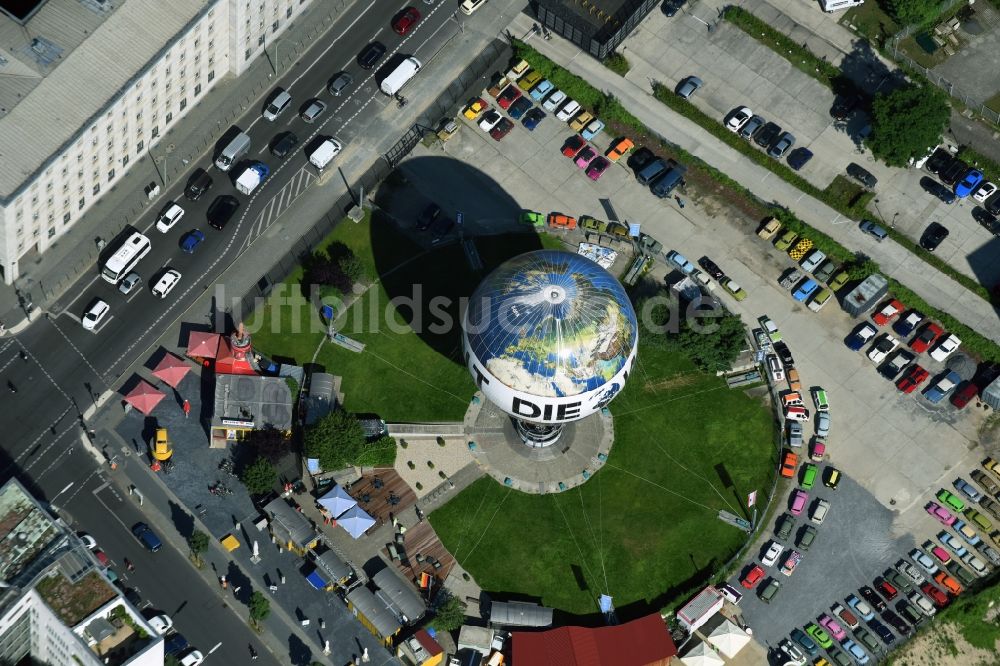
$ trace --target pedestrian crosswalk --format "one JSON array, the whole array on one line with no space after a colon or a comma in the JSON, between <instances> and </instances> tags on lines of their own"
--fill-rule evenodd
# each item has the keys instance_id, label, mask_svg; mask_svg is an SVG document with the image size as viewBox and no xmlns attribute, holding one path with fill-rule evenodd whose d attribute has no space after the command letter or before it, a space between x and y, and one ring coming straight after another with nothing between
<instances>
[{"instance_id":1,"label":"pedestrian crosswalk","mask_svg":"<svg viewBox=\"0 0 1000 666\"><path fill-rule=\"evenodd\" d=\"M248 230L240 249L241 253L266 231L273 221L289 208L294 201L309 187L317 177L308 166L303 166L286 184L263 205Z\"/></svg>"}]
</instances>

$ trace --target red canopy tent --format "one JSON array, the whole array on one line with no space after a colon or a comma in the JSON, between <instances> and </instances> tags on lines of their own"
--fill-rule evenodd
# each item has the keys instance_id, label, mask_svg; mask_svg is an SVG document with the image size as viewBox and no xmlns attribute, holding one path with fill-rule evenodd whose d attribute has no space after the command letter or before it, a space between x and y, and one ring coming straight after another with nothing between
<instances>
[{"instance_id":1,"label":"red canopy tent","mask_svg":"<svg viewBox=\"0 0 1000 666\"><path fill-rule=\"evenodd\" d=\"M218 352L215 361L215 372L221 374L244 375L256 375L258 374L251 364L244 350L235 351L229 339L223 336L218 345Z\"/></svg>"},{"instance_id":2,"label":"red canopy tent","mask_svg":"<svg viewBox=\"0 0 1000 666\"><path fill-rule=\"evenodd\" d=\"M197 358L210 359L216 358L221 336L216 333L210 333L194 331L190 333L188 346L186 352L188 356Z\"/></svg>"},{"instance_id":3,"label":"red canopy tent","mask_svg":"<svg viewBox=\"0 0 1000 666\"><path fill-rule=\"evenodd\" d=\"M124 399L125 401L144 414L148 415L165 396L165 394L158 390L145 380L141 380L138 384Z\"/></svg>"},{"instance_id":4,"label":"red canopy tent","mask_svg":"<svg viewBox=\"0 0 1000 666\"><path fill-rule=\"evenodd\" d=\"M167 353L153 371L153 375L170 386L176 388L190 369L187 363L182 359L171 353Z\"/></svg>"}]
</instances>

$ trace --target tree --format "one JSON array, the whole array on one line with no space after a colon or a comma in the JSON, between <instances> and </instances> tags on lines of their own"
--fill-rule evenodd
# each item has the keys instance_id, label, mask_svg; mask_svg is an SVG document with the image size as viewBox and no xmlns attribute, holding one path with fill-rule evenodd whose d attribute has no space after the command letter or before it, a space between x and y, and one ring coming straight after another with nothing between
<instances>
[{"instance_id":1,"label":"tree","mask_svg":"<svg viewBox=\"0 0 1000 666\"><path fill-rule=\"evenodd\" d=\"M328 414L306 431L304 439L304 451L309 458L318 458L323 469L332 470L355 464L363 452L366 440L363 428L356 418L342 410L335 410Z\"/></svg>"},{"instance_id":2,"label":"tree","mask_svg":"<svg viewBox=\"0 0 1000 666\"><path fill-rule=\"evenodd\" d=\"M254 591L251 595L249 602L249 613L252 626L256 629L259 629L260 625L270 614L270 606L268 598L259 591Z\"/></svg>"},{"instance_id":3,"label":"tree","mask_svg":"<svg viewBox=\"0 0 1000 666\"><path fill-rule=\"evenodd\" d=\"M652 307L649 314L650 320L657 330L648 331L646 338L652 342L680 352L686 356L703 371L712 372L728 369L746 344L746 330L738 316L718 308L691 312L676 325L671 326L671 317L680 311L675 300L668 303L659 303ZM645 304L640 303L639 312L645 311Z\"/></svg>"},{"instance_id":4,"label":"tree","mask_svg":"<svg viewBox=\"0 0 1000 666\"><path fill-rule=\"evenodd\" d=\"M253 448L258 457L262 457L275 464L290 451L292 442L287 433L270 426L265 428L250 431L245 442Z\"/></svg>"},{"instance_id":5,"label":"tree","mask_svg":"<svg viewBox=\"0 0 1000 666\"><path fill-rule=\"evenodd\" d=\"M872 125L872 134L865 142L874 155L890 166L906 166L909 159L921 157L940 142L942 132L949 122L950 109L944 92L933 86L918 86L910 84L886 94L878 94L873 102Z\"/></svg>"},{"instance_id":6,"label":"tree","mask_svg":"<svg viewBox=\"0 0 1000 666\"><path fill-rule=\"evenodd\" d=\"M465 620L465 608L463 603L456 597L446 592L443 596L439 594L439 599L434 610L435 614L429 625L438 631L449 632L455 630L462 626Z\"/></svg>"},{"instance_id":7,"label":"tree","mask_svg":"<svg viewBox=\"0 0 1000 666\"><path fill-rule=\"evenodd\" d=\"M253 495L260 495L269 492L274 486L277 481L277 473L273 465L265 457L259 457L245 469L244 469L240 479L249 492Z\"/></svg>"},{"instance_id":8,"label":"tree","mask_svg":"<svg viewBox=\"0 0 1000 666\"><path fill-rule=\"evenodd\" d=\"M350 256L344 257L340 260L338 266L343 276L353 284L368 281L367 269L363 261L352 253Z\"/></svg>"},{"instance_id":9,"label":"tree","mask_svg":"<svg viewBox=\"0 0 1000 666\"><path fill-rule=\"evenodd\" d=\"M920 25L927 22L936 17L941 8L941 0L886 0L886 6L889 14L900 24L904 26L915 25Z\"/></svg>"},{"instance_id":10,"label":"tree","mask_svg":"<svg viewBox=\"0 0 1000 666\"><path fill-rule=\"evenodd\" d=\"M189 547L191 559L199 569L203 565L202 554L207 551L209 544L209 539L207 534L196 529L187 539L187 543Z\"/></svg>"}]
</instances>

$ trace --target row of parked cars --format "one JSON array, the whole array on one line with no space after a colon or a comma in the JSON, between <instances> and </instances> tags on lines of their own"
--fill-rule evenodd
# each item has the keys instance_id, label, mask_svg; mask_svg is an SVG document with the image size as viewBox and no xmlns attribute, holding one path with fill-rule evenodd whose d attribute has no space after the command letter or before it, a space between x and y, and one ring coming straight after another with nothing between
<instances>
[{"instance_id":1,"label":"row of parked cars","mask_svg":"<svg viewBox=\"0 0 1000 666\"><path fill-rule=\"evenodd\" d=\"M805 304L811 311L818 311L833 299L833 294L845 286L849 280L849 274L822 251L813 247L813 241L806 237L800 237L798 233L792 230L786 230L781 234L782 223L774 217L764 222L758 232L760 238L773 242L776 249L786 252L800 267L786 270L778 281L782 287L789 290L796 301Z\"/></svg>"},{"instance_id":2,"label":"row of parked cars","mask_svg":"<svg viewBox=\"0 0 1000 666\"><path fill-rule=\"evenodd\" d=\"M771 157L779 160L787 155L788 165L795 170L801 169L814 156L811 151L803 147L792 149L796 141L795 135L782 129L777 123L767 121L764 117L754 114L750 107L740 106L726 115L723 121L727 129L737 134L748 141L753 141Z\"/></svg>"}]
</instances>

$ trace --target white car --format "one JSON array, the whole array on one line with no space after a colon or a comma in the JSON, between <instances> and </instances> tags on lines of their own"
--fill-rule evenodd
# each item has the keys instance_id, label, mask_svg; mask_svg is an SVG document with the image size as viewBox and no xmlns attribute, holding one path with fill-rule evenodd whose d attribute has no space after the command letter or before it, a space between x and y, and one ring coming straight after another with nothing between
<instances>
[{"instance_id":1,"label":"white car","mask_svg":"<svg viewBox=\"0 0 1000 666\"><path fill-rule=\"evenodd\" d=\"M95 539L90 535L84 532L78 533L78 537L89 550L93 550L97 547L97 543Z\"/></svg>"},{"instance_id":2,"label":"white car","mask_svg":"<svg viewBox=\"0 0 1000 666\"><path fill-rule=\"evenodd\" d=\"M930 353L931 358L940 362L944 361L947 357L958 349L961 344L961 340L955 334L949 334L946 338L939 343Z\"/></svg>"},{"instance_id":3,"label":"white car","mask_svg":"<svg viewBox=\"0 0 1000 666\"><path fill-rule=\"evenodd\" d=\"M868 357L873 363L877 365L883 362L889 354L895 350L899 346L899 341L889 334L885 334L880 338L875 343L868 352Z\"/></svg>"},{"instance_id":4,"label":"white car","mask_svg":"<svg viewBox=\"0 0 1000 666\"><path fill-rule=\"evenodd\" d=\"M581 108L580 104L574 100L570 99L556 114L556 118L561 121L567 122L577 114L580 112Z\"/></svg>"},{"instance_id":5,"label":"white car","mask_svg":"<svg viewBox=\"0 0 1000 666\"><path fill-rule=\"evenodd\" d=\"M829 510L830 504L827 500L820 498L816 502L813 507L810 517L811 521L818 524L822 524Z\"/></svg>"},{"instance_id":6,"label":"white car","mask_svg":"<svg viewBox=\"0 0 1000 666\"><path fill-rule=\"evenodd\" d=\"M166 297L179 281L181 277L180 273L173 269L168 269L159 279L150 292L161 299Z\"/></svg>"},{"instance_id":7,"label":"white car","mask_svg":"<svg viewBox=\"0 0 1000 666\"><path fill-rule=\"evenodd\" d=\"M909 599L922 613L928 617L933 617L936 613L936 609L930 601L919 592L914 591L909 594Z\"/></svg>"},{"instance_id":8,"label":"white car","mask_svg":"<svg viewBox=\"0 0 1000 666\"><path fill-rule=\"evenodd\" d=\"M490 108L483 115L480 119L478 124L483 131L488 132L494 128L500 121L502 117L496 109Z\"/></svg>"},{"instance_id":9,"label":"white car","mask_svg":"<svg viewBox=\"0 0 1000 666\"><path fill-rule=\"evenodd\" d=\"M784 381L785 377L784 371L780 361L775 354L767 354L767 362L768 370L771 375L773 382L777 382Z\"/></svg>"},{"instance_id":10,"label":"white car","mask_svg":"<svg viewBox=\"0 0 1000 666\"><path fill-rule=\"evenodd\" d=\"M807 660L803 653L791 640L786 638L780 644L780 650L786 655L788 660L785 664L792 664L795 666L803 666Z\"/></svg>"},{"instance_id":11,"label":"white car","mask_svg":"<svg viewBox=\"0 0 1000 666\"><path fill-rule=\"evenodd\" d=\"M178 662L183 666L197 666L204 661L204 656L199 650L192 650L183 656Z\"/></svg>"},{"instance_id":12,"label":"white car","mask_svg":"<svg viewBox=\"0 0 1000 666\"><path fill-rule=\"evenodd\" d=\"M919 586L926 582L926 579L915 566L904 560L900 559L896 564L896 568L898 572L905 576L914 583Z\"/></svg>"},{"instance_id":13,"label":"white car","mask_svg":"<svg viewBox=\"0 0 1000 666\"><path fill-rule=\"evenodd\" d=\"M910 558L926 571L930 575L937 573L939 569L937 565L927 553L915 547L909 554Z\"/></svg>"},{"instance_id":14,"label":"white car","mask_svg":"<svg viewBox=\"0 0 1000 666\"><path fill-rule=\"evenodd\" d=\"M184 209L176 203L171 202L163 211L159 217L156 226L157 230L163 233L169 232L183 217L185 213Z\"/></svg>"},{"instance_id":15,"label":"white car","mask_svg":"<svg viewBox=\"0 0 1000 666\"><path fill-rule=\"evenodd\" d=\"M567 94L561 90L557 90L550 95L543 104L543 109L553 114L567 99Z\"/></svg>"},{"instance_id":16,"label":"white car","mask_svg":"<svg viewBox=\"0 0 1000 666\"><path fill-rule=\"evenodd\" d=\"M981 203L985 202L988 198L994 194L998 189L997 185L991 182L983 182L976 191L972 195L975 200Z\"/></svg>"},{"instance_id":17,"label":"white car","mask_svg":"<svg viewBox=\"0 0 1000 666\"><path fill-rule=\"evenodd\" d=\"M766 566L773 566L778 560L784 549L782 545L776 541L772 540L765 554L762 558L762 563Z\"/></svg>"},{"instance_id":18,"label":"white car","mask_svg":"<svg viewBox=\"0 0 1000 666\"><path fill-rule=\"evenodd\" d=\"M740 130L753 115L752 111L749 107L743 106L736 110L726 121L726 127L731 131L736 132Z\"/></svg>"},{"instance_id":19,"label":"white car","mask_svg":"<svg viewBox=\"0 0 1000 666\"><path fill-rule=\"evenodd\" d=\"M84 313L81 322L84 329L92 331L96 329L107 315L110 310L109 304L101 299L97 299L89 309Z\"/></svg>"},{"instance_id":20,"label":"white car","mask_svg":"<svg viewBox=\"0 0 1000 666\"><path fill-rule=\"evenodd\" d=\"M148 620L149 624L159 636L163 636L167 634L172 630L173 626L171 618L164 614L153 616Z\"/></svg>"},{"instance_id":21,"label":"white car","mask_svg":"<svg viewBox=\"0 0 1000 666\"><path fill-rule=\"evenodd\" d=\"M967 553L966 555L960 558L960 559L972 569L977 576L982 577L988 575L989 571L984 562L975 555L971 553Z\"/></svg>"}]
</instances>

